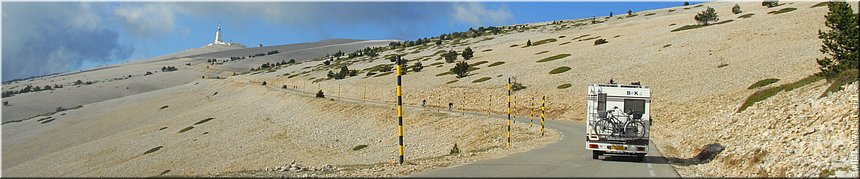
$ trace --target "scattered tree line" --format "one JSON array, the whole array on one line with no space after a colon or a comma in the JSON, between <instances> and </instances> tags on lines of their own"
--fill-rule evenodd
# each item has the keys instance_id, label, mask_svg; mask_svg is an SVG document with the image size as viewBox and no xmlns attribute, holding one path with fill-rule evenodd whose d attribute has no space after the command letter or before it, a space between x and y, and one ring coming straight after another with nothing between
<instances>
[{"instance_id":1,"label":"scattered tree line","mask_svg":"<svg viewBox=\"0 0 860 179\"><path fill-rule=\"evenodd\" d=\"M179 70L176 67L172 66L163 66L161 69L162 72L169 72Z\"/></svg>"},{"instance_id":2,"label":"scattered tree line","mask_svg":"<svg viewBox=\"0 0 860 179\"><path fill-rule=\"evenodd\" d=\"M63 85L56 85L50 86L52 85L45 85L44 87L28 85L27 86L19 90L15 90L3 91L2 93L2 97L4 98L13 96L17 94L22 94L26 93L42 91L51 90L62 88L63 88Z\"/></svg>"}]
</instances>

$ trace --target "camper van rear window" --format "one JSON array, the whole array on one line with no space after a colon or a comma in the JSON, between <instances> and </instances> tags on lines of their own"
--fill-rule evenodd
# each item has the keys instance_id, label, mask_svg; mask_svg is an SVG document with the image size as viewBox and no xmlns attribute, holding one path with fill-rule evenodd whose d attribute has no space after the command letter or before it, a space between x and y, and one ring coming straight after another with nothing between
<instances>
[{"instance_id":1,"label":"camper van rear window","mask_svg":"<svg viewBox=\"0 0 860 179\"><path fill-rule=\"evenodd\" d=\"M640 114L644 114L645 108L645 100L639 99L625 99L624 102L624 111L627 112L631 111L635 112L639 112Z\"/></svg>"}]
</instances>

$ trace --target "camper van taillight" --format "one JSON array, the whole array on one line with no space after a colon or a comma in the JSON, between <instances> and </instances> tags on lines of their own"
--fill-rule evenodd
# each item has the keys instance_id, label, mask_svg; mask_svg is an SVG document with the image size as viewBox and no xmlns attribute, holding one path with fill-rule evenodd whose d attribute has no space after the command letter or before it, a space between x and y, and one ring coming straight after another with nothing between
<instances>
[{"instance_id":1,"label":"camper van taillight","mask_svg":"<svg viewBox=\"0 0 860 179\"><path fill-rule=\"evenodd\" d=\"M598 148L598 145L596 144L589 144L589 148Z\"/></svg>"},{"instance_id":2,"label":"camper van taillight","mask_svg":"<svg viewBox=\"0 0 860 179\"><path fill-rule=\"evenodd\" d=\"M637 147L637 150L640 151L645 151L645 147Z\"/></svg>"}]
</instances>

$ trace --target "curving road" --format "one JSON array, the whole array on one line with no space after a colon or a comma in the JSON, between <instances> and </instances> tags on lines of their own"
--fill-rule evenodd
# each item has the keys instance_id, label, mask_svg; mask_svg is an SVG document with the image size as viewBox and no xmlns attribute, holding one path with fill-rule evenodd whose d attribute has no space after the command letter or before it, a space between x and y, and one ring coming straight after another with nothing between
<instances>
[{"instance_id":1,"label":"curving road","mask_svg":"<svg viewBox=\"0 0 860 179\"><path fill-rule=\"evenodd\" d=\"M543 147L497 159L483 160L468 164L454 167L435 169L416 174L409 177L638 177L681 177L662 155L652 141L649 148L649 152L642 162L635 162L635 158L622 156L602 156L597 160L591 158L591 151L585 149L585 124L580 122L551 120L546 120L546 127L557 130L562 136L560 141ZM440 112L457 113L486 117L487 113L439 110L434 108L426 108L404 105L404 108L408 108L420 110L435 110ZM389 106L389 103L331 96L335 99L360 103L368 103L376 105ZM286 91L309 96L313 93L292 89L286 89ZM507 116L499 115L494 115L491 117L502 120L507 120ZM528 119L520 118L515 118L515 122L528 122Z\"/></svg>"}]
</instances>

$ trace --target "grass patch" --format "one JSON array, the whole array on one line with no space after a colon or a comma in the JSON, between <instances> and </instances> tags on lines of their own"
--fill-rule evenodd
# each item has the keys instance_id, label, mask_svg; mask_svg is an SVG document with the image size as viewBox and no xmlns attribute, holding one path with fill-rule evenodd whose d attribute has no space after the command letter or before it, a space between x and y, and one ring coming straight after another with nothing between
<instances>
[{"instance_id":1,"label":"grass patch","mask_svg":"<svg viewBox=\"0 0 860 179\"><path fill-rule=\"evenodd\" d=\"M821 2L814 5L809 8L823 7L827 6L827 2L828 3L826 0L825 2Z\"/></svg>"},{"instance_id":2,"label":"grass patch","mask_svg":"<svg viewBox=\"0 0 860 179\"><path fill-rule=\"evenodd\" d=\"M537 53L534 55L539 55L542 54L547 53L550 51L542 51Z\"/></svg>"},{"instance_id":3,"label":"grass patch","mask_svg":"<svg viewBox=\"0 0 860 179\"><path fill-rule=\"evenodd\" d=\"M488 52L494 50L492 49L486 49L484 50L480 51L482 52Z\"/></svg>"},{"instance_id":4,"label":"grass patch","mask_svg":"<svg viewBox=\"0 0 860 179\"><path fill-rule=\"evenodd\" d=\"M560 44L559 45L559 46L568 44L571 42L565 42Z\"/></svg>"},{"instance_id":5,"label":"grass patch","mask_svg":"<svg viewBox=\"0 0 860 179\"><path fill-rule=\"evenodd\" d=\"M160 128L159 131L162 130L164 130L168 128L168 127L165 126L165 127Z\"/></svg>"},{"instance_id":6,"label":"grass patch","mask_svg":"<svg viewBox=\"0 0 860 179\"><path fill-rule=\"evenodd\" d=\"M445 83L448 84L449 84L457 82L459 80L453 80L451 81Z\"/></svg>"},{"instance_id":7,"label":"grass patch","mask_svg":"<svg viewBox=\"0 0 860 179\"><path fill-rule=\"evenodd\" d=\"M477 83L486 81L491 79L491 77L482 77L482 78L472 81L472 83Z\"/></svg>"},{"instance_id":8,"label":"grass patch","mask_svg":"<svg viewBox=\"0 0 860 179\"><path fill-rule=\"evenodd\" d=\"M520 45L517 44L513 44L515 45L511 45L510 47L516 47Z\"/></svg>"},{"instance_id":9,"label":"grass patch","mask_svg":"<svg viewBox=\"0 0 860 179\"><path fill-rule=\"evenodd\" d=\"M737 17L739 18L749 18L754 15L753 13L750 13L746 14L743 15Z\"/></svg>"},{"instance_id":10,"label":"grass patch","mask_svg":"<svg viewBox=\"0 0 860 179\"><path fill-rule=\"evenodd\" d=\"M724 63L719 65L718 64L717 68L722 68L727 66L729 65Z\"/></svg>"},{"instance_id":11,"label":"grass patch","mask_svg":"<svg viewBox=\"0 0 860 179\"><path fill-rule=\"evenodd\" d=\"M480 61L473 64L470 64L470 66L476 66L486 63L488 63L488 61Z\"/></svg>"},{"instance_id":12,"label":"grass patch","mask_svg":"<svg viewBox=\"0 0 860 179\"><path fill-rule=\"evenodd\" d=\"M355 146L355 147L351 149L354 151L360 150L365 148L368 146L366 145L357 145L359 146Z\"/></svg>"},{"instance_id":13,"label":"grass patch","mask_svg":"<svg viewBox=\"0 0 860 179\"><path fill-rule=\"evenodd\" d=\"M146 151L143 153L144 155L147 154L158 151L159 150L164 147L162 146L158 146L156 147L155 147Z\"/></svg>"},{"instance_id":14,"label":"grass patch","mask_svg":"<svg viewBox=\"0 0 860 179\"><path fill-rule=\"evenodd\" d=\"M501 65L505 63L504 61L498 61L500 62L495 62L487 66L488 67L493 67Z\"/></svg>"},{"instance_id":15,"label":"grass patch","mask_svg":"<svg viewBox=\"0 0 860 179\"><path fill-rule=\"evenodd\" d=\"M165 109L169 107L168 105L164 105L166 106L163 106L159 109L161 110Z\"/></svg>"},{"instance_id":16,"label":"grass patch","mask_svg":"<svg viewBox=\"0 0 860 179\"><path fill-rule=\"evenodd\" d=\"M547 62L556 60L564 58L569 56L572 54L559 54L557 55L548 57L537 61L539 63Z\"/></svg>"},{"instance_id":17,"label":"grass patch","mask_svg":"<svg viewBox=\"0 0 860 179\"><path fill-rule=\"evenodd\" d=\"M593 37L582 39L578 40L580 41L586 41L593 40L601 37L599 36L595 36L597 37Z\"/></svg>"},{"instance_id":18,"label":"grass patch","mask_svg":"<svg viewBox=\"0 0 860 179\"><path fill-rule=\"evenodd\" d=\"M429 65L430 66L441 65L445 63L443 62L436 62Z\"/></svg>"},{"instance_id":19,"label":"grass patch","mask_svg":"<svg viewBox=\"0 0 860 179\"><path fill-rule=\"evenodd\" d=\"M662 47L665 48L672 46L671 45L671 44L667 44Z\"/></svg>"},{"instance_id":20,"label":"grass patch","mask_svg":"<svg viewBox=\"0 0 860 179\"><path fill-rule=\"evenodd\" d=\"M647 14L643 15L645 16L649 16L657 14L655 13L649 13Z\"/></svg>"},{"instance_id":21,"label":"grass patch","mask_svg":"<svg viewBox=\"0 0 860 179\"><path fill-rule=\"evenodd\" d=\"M205 123L215 118L210 118L212 117L208 118L202 120L195 123L193 124L196 125L197 125Z\"/></svg>"},{"instance_id":22,"label":"grass patch","mask_svg":"<svg viewBox=\"0 0 860 179\"><path fill-rule=\"evenodd\" d=\"M182 133L190 130L194 128L193 126L189 126L189 127L184 128L179 131L178 132L178 133Z\"/></svg>"},{"instance_id":23,"label":"grass patch","mask_svg":"<svg viewBox=\"0 0 860 179\"><path fill-rule=\"evenodd\" d=\"M49 119L42 121L41 124L45 124L51 122L55 120L55 118L50 118L49 116Z\"/></svg>"},{"instance_id":24,"label":"grass patch","mask_svg":"<svg viewBox=\"0 0 860 179\"><path fill-rule=\"evenodd\" d=\"M672 9L668 10L668 12L673 12L677 10L675 9Z\"/></svg>"},{"instance_id":25,"label":"grass patch","mask_svg":"<svg viewBox=\"0 0 860 179\"><path fill-rule=\"evenodd\" d=\"M827 80L831 83L828 87L820 97L823 97L828 95L829 93L833 92L837 92L843 89L842 86L849 84L856 81L860 80L860 78L858 78L858 70L856 69L851 69L853 70L849 70L841 72L835 77Z\"/></svg>"},{"instance_id":26,"label":"grass patch","mask_svg":"<svg viewBox=\"0 0 860 179\"><path fill-rule=\"evenodd\" d=\"M557 86L557 89L566 89L572 86L571 84L564 84Z\"/></svg>"},{"instance_id":27,"label":"grass patch","mask_svg":"<svg viewBox=\"0 0 860 179\"><path fill-rule=\"evenodd\" d=\"M764 79L757 82L748 87L747 89L753 89L769 85L770 84L774 83L779 81L779 79L773 78L766 78L768 79Z\"/></svg>"},{"instance_id":28,"label":"grass patch","mask_svg":"<svg viewBox=\"0 0 860 179\"><path fill-rule=\"evenodd\" d=\"M556 42L557 40L553 38L549 38L551 39L546 39L542 40L532 43L532 46L536 46L549 43Z\"/></svg>"},{"instance_id":29,"label":"grass patch","mask_svg":"<svg viewBox=\"0 0 860 179\"><path fill-rule=\"evenodd\" d=\"M556 74L563 73L570 70L572 68L565 66L561 66L563 67L559 67L554 69L549 72L549 74Z\"/></svg>"},{"instance_id":30,"label":"grass patch","mask_svg":"<svg viewBox=\"0 0 860 179\"><path fill-rule=\"evenodd\" d=\"M787 8L785 8L775 11L768 12L768 14L775 14L773 15L780 14L790 12L796 10L797 10L797 8L789 7Z\"/></svg>"},{"instance_id":31,"label":"grass patch","mask_svg":"<svg viewBox=\"0 0 860 179\"><path fill-rule=\"evenodd\" d=\"M684 26L673 30L671 32L681 31L686 30L694 29L707 26L717 25L726 23L734 21L732 20L727 20L721 22L715 23L708 25L699 24L687 25Z\"/></svg>"},{"instance_id":32,"label":"grass patch","mask_svg":"<svg viewBox=\"0 0 860 179\"><path fill-rule=\"evenodd\" d=\"M737 114L743 111L757 102L765 100L775 95L779 92L784 90L786 91L790 91L823 79L823 77L816 75L811 75L795 82L774 87L772 87L760 90L754 93L747 98L738 109Z\"/></svg>"}]
</instances>

